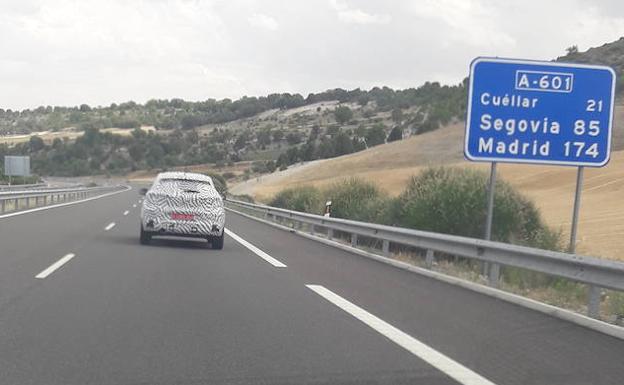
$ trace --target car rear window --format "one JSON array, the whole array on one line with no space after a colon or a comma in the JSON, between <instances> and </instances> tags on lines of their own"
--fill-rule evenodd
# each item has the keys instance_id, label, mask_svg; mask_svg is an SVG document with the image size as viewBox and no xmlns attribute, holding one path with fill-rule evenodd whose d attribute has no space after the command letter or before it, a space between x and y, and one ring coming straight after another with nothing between
<instances>
[{"instance_id":1,"label":"car rear window","mask_svg":"<svg viewBox=\"0 0 624 385\"><path fill-rule=\"evenodd\" d=\"M177 179L167 178L159 181L159 184L164 187L166 187L184 190L193 191L197 191L209 189L213 188L212 184L206 181L202 181L186 179Z\"/></svg>"}]
</instances>

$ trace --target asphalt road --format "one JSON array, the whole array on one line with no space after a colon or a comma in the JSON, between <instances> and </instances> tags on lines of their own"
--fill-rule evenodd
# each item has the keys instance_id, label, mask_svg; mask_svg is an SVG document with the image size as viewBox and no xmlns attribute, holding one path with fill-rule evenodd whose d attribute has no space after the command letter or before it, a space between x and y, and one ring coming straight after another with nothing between
<instances>
[{"instance_id":1,"label":"asphalt road","mask_svg":"<svg viewBox=\"0 0 624 385\"><path fill-rule=\"evenodd\" d=\"M231 213L227 217L228 234L223 251L211 250L198 240L157 239L147 247L138 243L138 197L136 189L89 202L0 219L0 384L130 384L459 384L624 384L624 342L558 319L341 251Z\"/></svg>"}]
</instances>

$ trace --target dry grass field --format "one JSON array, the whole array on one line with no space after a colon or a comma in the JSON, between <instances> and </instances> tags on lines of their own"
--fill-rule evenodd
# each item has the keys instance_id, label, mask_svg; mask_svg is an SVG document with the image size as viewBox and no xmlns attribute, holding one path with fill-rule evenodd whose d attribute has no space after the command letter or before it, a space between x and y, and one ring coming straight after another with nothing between
<instances>
[{"instance_id":1,"label":"dry grass field","mask_svg":"<svg viewBox=\"0 0 624 385\"><path fill-rule=\"evenodd\" d=\"M439 130L397 142L375 147L361 152L341 157L313 162L244 182L230 189L234 194L250 194L261 200L266 200L279 191L288 187L307 184L322 186L347 177L356 176L375 182L390 194L395 195L400 193L409 177L428 165L450 165L488 170L489 164L463 161L462 149L463 137L463 124L454 124ZM577 249L579 253L624 260L624 108L618 106L616 112L611 162L601 169L586 168L582 198ZM534 201L540 209L544 218L551 227L562 231L563 241L567 240L570 224L576 174L576 167L550 167L531 165L499 164L499 176L515 186Z\"/></svg>"},{"instance_id":2,"label":"dry grass field","mask_svg":"<svg viewBox=\"0 0 624 385\"><path fill-rule=\"evenodd\" d=\"M240 177L250 166L252 162L238 162L231 166L216 167L214 164L204 164L185 166L171 168L170 171L182 171L202 173L219 173L217 174L231 173L238 177ZM135 182L151 182L158 173L156 170L138 170L125 175L127 180Z\"/></svg>"},{"instance_id":3,"label":"dry grass field","mask_svg":"<svg viewBox=\"0 0 624 385\"><path fill-rule=\"evenodd\" d=\"M83 131L76 130L75 128L70 127L57 131L47 131L35 132L30 134L20 135L14 135L0 136L0 143L5 143L10 146L20 143L29 141L32 136L39 136L45 143L50 144L56 138L74 140L83 135ZM132 129L112 128L107 128L99 130L102 132L109 132L116 135L128 136L132 134ZM151 126L142 126L141 129L147 132L155 130L155 128Z\"/></svg>"}]
</instances>

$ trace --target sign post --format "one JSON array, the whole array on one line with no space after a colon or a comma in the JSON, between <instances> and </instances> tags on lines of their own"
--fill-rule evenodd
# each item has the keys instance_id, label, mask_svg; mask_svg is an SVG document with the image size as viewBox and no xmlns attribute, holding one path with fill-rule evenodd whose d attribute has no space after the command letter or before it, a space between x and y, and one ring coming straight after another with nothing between
<instances>
[{"instance_id":1,"label":"sign post","mask_svg":"<svg viewBox=\"0 0 624 385\"><path fill-rule=\"evenodd\" d=\"M485 240L491 240L491 235L493 215L495 191L496 177L496 169L497 163L492 161L490 172L489 184L487 192L488 195L487 200L487 211L485 231ZM497 264L490 264L486 262L483 267L483 274L489 276L489 282L491 286L496 286L498 281L499 272L499 268Z\"/></svg>"},{"instance_id":2,"label":"sign post","mask_svg":"<svg viewBox=\"0 0 624 385\"><path fill-rule=\"evenodd\" d=\"M573 210L569 244L568 251L573 254L576 252L576 239L578 220L579 213L580 207L580 201L583 181L584 171L584 167L579 165L577 172L577 177Z\"/></svg>"},{"instance_id":3,"label":"sign post","mask_svg":"<svg viewBox=\"0 0 624 385\"><path fill-rule=\"evenodd\" d=\"M472 161L492 162L488 196L488 213L486 221L485 238L490 239L497 162L574 166L578 168L577 182L569 251L574 253L584 167L602 167L609 162L615 86L615 73L611 68L602 66L492 58L477 58L471 62L464 151L465 157ZM498 266L493 273L493 265L490 269L490 284L496 285L498 278Z\"/></svg>"}]
</instances>

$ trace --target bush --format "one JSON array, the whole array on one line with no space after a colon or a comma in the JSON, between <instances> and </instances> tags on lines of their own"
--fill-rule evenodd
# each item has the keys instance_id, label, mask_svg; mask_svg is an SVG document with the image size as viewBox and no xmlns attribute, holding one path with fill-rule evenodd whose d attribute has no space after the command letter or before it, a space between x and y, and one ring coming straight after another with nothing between
<instances>
[{"instance_id":1,"label":"bush","mask_svg":"<svg viewBox=\"0 0 624 385\"><path fill-rule=\"evenodd\" d=\"M352 178L335 183L322 192L325 199L332 201L332 217L342 218L361 221L385 223L388 212L390 201L386 194L384 193L372 183L356 178Z\"/></svg>"},{"instance_id":2,"label":"bush","mask_svg":"<svg viewBox=\"0 0 624 385\"><path fill-rule=\"evenodd\" d=\"M317 214L321 214L323 211L324 203L321 197L321 193L317 188L309 186L302 186L287 189L280 192L269 202L269 205L286 209Z\"/></svg>"},{"instance_id":3,"label":"bush","mask_svg":"<svg viewBox=\"0 0 624 385\"><path fill-rule=\"evenodd\" d=\"M486 173L465 169L440 167L427 169L417 176L412 177L405 191L398 197L393 206L392 216L396 225L423 230L479 238L483 237L486 218L486 189L488 178ZM492 239L497 241L521 244L552 250L559 250L559 234L553 232L546 227L533 203L518 193L508 184L499 180L496 186L492 232Z\"/></svg>"}]
</instances>

